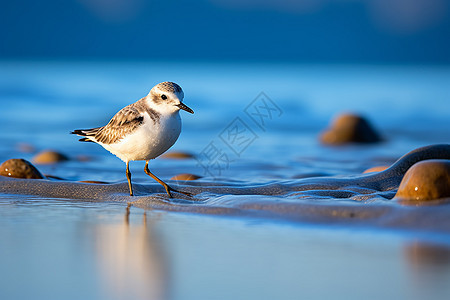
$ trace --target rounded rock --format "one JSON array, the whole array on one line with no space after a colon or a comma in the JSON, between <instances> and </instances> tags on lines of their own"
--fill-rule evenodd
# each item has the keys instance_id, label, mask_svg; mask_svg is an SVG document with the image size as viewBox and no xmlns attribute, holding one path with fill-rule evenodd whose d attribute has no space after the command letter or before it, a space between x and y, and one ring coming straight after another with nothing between
<instances>
[{"instance_id":1,"label":"rounded rock","mask_svg":"<svg viewBox=\"0 0 450 300\"><path fill-rule=\"evenodd\" d=\"M425 160L415 164L407 171L402 180L399 187L395 198L402 200L425 201L446 198L450 197L450 160Z\"/></svg>"},{"instance_id":2,"label":"rounded rock","mask_svg":"<svg viewBox=\"0 0 450 300\"><path fill-rule=\"evenodd\" d=\"M196 180L202 177L194 174L184 173L183 174L179 174L175 176L172 177L171 180L181 180L185 181L192 180Z\"/></svg>"},{"instance_id":3,"label":"rounded rock","mask_svg":"<svg viewBox=\"0 0 450 300\"><path fill-rule=\"evenodd\" d=\"M33 163L40 164L50 164L69 160L67 156L61 153L54 151L50 150L46 150L39 153L35 156L33 158Z\"/></svg>"},{"instance_id":4,"label":"rounded rock","mask_svg":"<svg viewBox=\"0 0 450 300\"><path fill-rule=\"evenodd\" d=\"M84 181L80 181L78 182L84 183L99 184L110 184L107 182L102 181L90 180L82 180Z\"/></svg>"},{"instance_id":5,"label":"rounded rock","mask_svg":"<svg viewBox=\"0 0 450 300\"><path fill-rule=\"evenodd\" d=\"M18 143L16 147L18 151L22 152L23 153L32 153L36 151L35 147L33 145L26 143Z\"/></svg>"},{"instance_id":6,"label":"rounded rock","mask_svg":"<svg viewBox=\"0 0 450 300\"><path fill-rule=\"evenodd\" d=\"M43 179L44 177L31 163L26 160L22 159L9 159L1 164L0 169L0 175L8 177L20 178L33 179Z\"/></svg>"},{"instance_id":7,"label":"rounded rock","mask_svg":"<svg viewBox=\"0 0 450 300\"><path fill-rule=\"evenodd\" d=\"M334 145L338 145L350 143L375 143L381 141L380 135L376 131L367 119L359 115L347 113L338 116L334 119L330 128L321 134L320 141L325 144Z\"/></svg>"},{"instance_id":8,"label":"rounded rock","mask_svg":"<svg viewBox=\"0 0 450 300\"><path fill-rule=\"evenodd\" d=\"M76 156L76 160L78 160L80 162L89 162L94 160L94 158L88 155L78 155Z\"/></svg>"},{"instance_id":9,"label":"rounded rock","mask_svg":"<svg viewBox=\"0 0 450 300\"><path fill-rule=\"evenodd\" d=\"M189 153L176 151L171 151L173 152L169 152L162 155L159 157L166 159L191 159L195 156Z\"/></svg>"},{"instance_id":10,"label":"rounded rock","mask_svg":"<svg viewBox=\"0 0 450 300\"><path fill-rule=\"evenodd\" d=\"M385 165L383 166L376 166L368 169L363 172L364 174L369 173L376 172L380 172L385 170L391 166Z\"/></svg>"}]
</instances>

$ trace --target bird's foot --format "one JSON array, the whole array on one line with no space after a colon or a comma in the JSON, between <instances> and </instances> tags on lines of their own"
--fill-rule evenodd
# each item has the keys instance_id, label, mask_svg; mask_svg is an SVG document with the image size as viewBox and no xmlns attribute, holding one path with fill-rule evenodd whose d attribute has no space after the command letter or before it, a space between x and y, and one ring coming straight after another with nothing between
<instances>
[{"instance_id":1,"label":"bird's foot","mask_svg":"<svg viewBox=\"0 0 450 300\"><path fill-rule=\"evenodd\" d=\"M165 186L166 191L169 197L169 198L173 198L171 192L174 192L183 194L189 197L193 197L193 194L192 194L188 192L181 191L174 189L171 187L167 185L168 186Z\"/></svg>"}]
</instances>

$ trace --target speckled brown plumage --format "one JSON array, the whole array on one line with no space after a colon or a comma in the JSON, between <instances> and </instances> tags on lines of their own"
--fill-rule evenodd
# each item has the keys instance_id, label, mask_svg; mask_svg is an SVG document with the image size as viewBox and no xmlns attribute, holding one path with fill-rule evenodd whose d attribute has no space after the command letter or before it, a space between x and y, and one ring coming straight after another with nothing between
<instances>
[{"instance_id":1,"label":"speckled brown plumage","mask_svg":"<svg viewBox=\"0 0 450 300\"><path fill-rule=\"evenodd\" d=\"M160 115L145 104L146 98L144 97L138 101L125 107L116 114L106 126L90 129L73 131L73 133L87 137L80 140L81 141L89 141L93 139L97 142L105 144L109 144L117 142L124 138L128 134L136 130L143 122L145 113L147 113L153 121L155 123L159 122Z\"/></svg>"}]
</instances>

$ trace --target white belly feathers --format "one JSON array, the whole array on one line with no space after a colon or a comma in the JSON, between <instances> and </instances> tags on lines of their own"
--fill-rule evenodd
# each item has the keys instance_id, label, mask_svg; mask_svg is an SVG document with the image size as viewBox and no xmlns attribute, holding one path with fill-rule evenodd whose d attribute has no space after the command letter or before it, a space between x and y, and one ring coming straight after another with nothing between
<instances>
[{"instance_id":1,"label":"white belly feathers","mask_svg":"<svg viewBox=\"0 0 450 300\"><path fill-rule=\"evenodd\" d=\"M177 112L168 116L162 116L158 119L154 120L146 113L142 125L133 132L121 140L113 144L102 144L102 146L125 162L135 160L147 160L154 159L166 151L175 143L179 136L181 131L181 119L178 112Z\"/></svg>"}]
</instances>

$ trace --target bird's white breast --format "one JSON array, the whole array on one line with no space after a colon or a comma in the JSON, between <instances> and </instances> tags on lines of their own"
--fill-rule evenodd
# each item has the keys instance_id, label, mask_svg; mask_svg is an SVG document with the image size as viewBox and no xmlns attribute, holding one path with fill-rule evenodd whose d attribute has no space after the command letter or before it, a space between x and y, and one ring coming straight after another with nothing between
<instances>
[{"instance_id":1,"label":"bird's white breast","mask_svg":"<svg viewBox=\"0 0 450 300\"><path fill-rule=\"evenodd\" d=\"M166 115L161 115L154 120L145 112L143 124L130 134L118 142L113 144L105 145L101 145L106 149L117 156L124 161L139 160L149 160L157 157L166 151L175 143L179 136L181 131L181 119L178 112Z\"/></svg>"}]
</instances>

